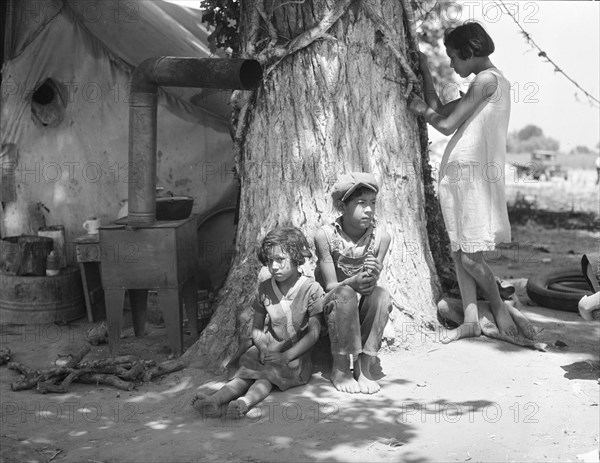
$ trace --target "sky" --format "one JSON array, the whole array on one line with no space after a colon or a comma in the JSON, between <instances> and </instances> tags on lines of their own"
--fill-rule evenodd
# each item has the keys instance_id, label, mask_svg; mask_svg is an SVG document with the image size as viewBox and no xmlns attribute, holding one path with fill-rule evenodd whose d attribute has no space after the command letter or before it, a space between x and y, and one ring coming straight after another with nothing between
<instances>
[{"instance_id":1,"label":"sky","mask_svg":"<svg viewBox=\"0 0 600 463\"><path fill-rule=\"evenodd\" d=\"M560 141L560 151L567 152L579 144L594 149L600 141L600 110L598 104L590 104L586 96L562 74L555 72L552 64L537 56L538 51L527 44L516 23L500 6L500 2L471 0L454 2L448 1L442 14L459 24L468 19L474 19L481 23L495 42L496 50L490 57L495 66L502 70L512 84L513 91L512 109L509 131L517 131L530 124L540 127L545 135ZM595 98L600 100L600 2L587 0L571 1L552 1L546 0L528 1L502 0L542 50L568 75ZM433 142L447 138L430 128L430 137ZM186 1L170 0L176 3L197 7L199 0ZM462 11L457 15L455 4L462 4ZM462 81L466 90L469 79Z\"/></svg>"},{"instance_id":2,"label":"sky","mask_svg":"<svg viewBox=\"0 0 600 463\"><path fill-rule=\"evenodd\" d=\"M496 50L490 57L495 66L502 70L514 88L509 131L519 130L530 123L542 128L545 135L560 141L560 151L567 152L577 145L585 145L594 150L600 140L600 111L598 103L591 105L584 93L580 91L563 75L554 71L554 66L537 56L538 50L528 45L519 28L510 16L493 1L460 1L463 7L460 16L452 9L447 9L446 17L459 20L474 19L481 23L495 42ZM539 47L568 75L595 98L600 99L599 85L600 81L600 2L583 0L577 1L519 1L503 0ZM430 138L434 141L446 138L430 128ZM466 87L468 79L464 81Z\"/></svg>"}]
</instances>

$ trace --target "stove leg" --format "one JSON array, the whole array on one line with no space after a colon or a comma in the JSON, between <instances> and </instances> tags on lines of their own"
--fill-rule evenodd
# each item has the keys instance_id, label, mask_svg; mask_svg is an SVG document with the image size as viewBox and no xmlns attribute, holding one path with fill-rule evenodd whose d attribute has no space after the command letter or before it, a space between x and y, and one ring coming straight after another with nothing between
<instances>
[{"instance_id":1,"label":"stove leg","mask_svg":"<svg viewBox=\"0 0 600 463\"><path fill-rule=\"evenodd\" d=\"M108 337L109 351L111 356L117 356L119 352L119 348L122 322L125 290L121 289L105 289L105 297Z\"/></svg>"},{"instance_id":2,"label":"stove leg","mask_svg":"<svg viewBox=\"0 0 600 463\"><path fill-rule=\"evenodd\" d=\"M158 294L160 308L162 313L166 328L169 342L173 354L180 355L183 353L183 319L182 315L183 309L183 284L177 288L159 289Z\"/></svg>"},{"instance_id":3,"label":"stove leg","mask_svg":"<svg viewBox=\"0 0 600 463\"><path fill-rule=\"evenodd\" d=\"M146 319L147 310L148 290L144 289L129 289L128 291L131 305L134 333L136 337L141 337L145 335Z\"/></svg>"}]
</instances>

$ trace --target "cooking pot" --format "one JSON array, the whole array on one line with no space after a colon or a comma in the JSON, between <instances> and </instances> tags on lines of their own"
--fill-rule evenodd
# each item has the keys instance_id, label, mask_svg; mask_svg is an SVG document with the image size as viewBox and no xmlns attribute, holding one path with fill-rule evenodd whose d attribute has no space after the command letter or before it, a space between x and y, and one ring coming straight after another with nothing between
<instances>
[{"instance_id":1,"label":"cooking pot","mask_svg":"<svg viewBox=\"0 0 600 463\"><path fill-rule=\"evenodd\" d=\"M165 197L156 197L156 219L165 221L176 220L182 220L188 218L191 213L194 201L193 197L187 196L165 196Z\"/></svg>"}]
</instances>

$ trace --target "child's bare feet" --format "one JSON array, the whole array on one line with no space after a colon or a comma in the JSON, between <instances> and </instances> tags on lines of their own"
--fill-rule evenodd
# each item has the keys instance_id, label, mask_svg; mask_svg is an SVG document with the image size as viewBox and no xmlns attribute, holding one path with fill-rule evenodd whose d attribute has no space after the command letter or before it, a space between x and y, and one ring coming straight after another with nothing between
<instances>
[{"instance_id":1,"label":"child's bare feet","mask_svg":"<svg viewBox=\"0 0 600 463\"><path fill-rule=\"evenodd\" d=\"M348 393L360 393L361 389L349 368L349 361L346 355L334 355L331 377L331 381L336 389L341 392Z\"/></svg>"},{"instance_id":2,"label":"child's bare feet","mask_svg":"<svg viewBox=\"0 0 600 463\"><path fill-rule=\"evenodd\" d=\"M227 409L227 416L233 418L242 418L247 414L249 410L249 406L244 399L237 399L229 402Z\"/></svg>"},{"instance_id":3,"label":"child's bare feet","mask_svg":"<svg viewBox=\"0 0 600 463\"><path fill-rule=\"evenodd\" d=\"M445 344L464 338L471 337L477 337L481 335L481 328L479 322L466 322L466 321L455 329L447 330L442 330L440 333L440 341Z\"/></svg>"},{"instance_id":4,"label":"child's bare feet","mask_svg":"<svg viewBox=\"0 0 600 463\"><path fill-rule=\"evenodd\" d=\"M221 404L217 401L210 395L206 395L200 392L198 392L193 398L191 402L192 407L204 416L209 417L220 417L222 413Z\"/></svg>"},{"instance_id":5,"label":"child's bare feet","mask_svg":"<svg viewBox=\"0 0 600 463\"><path fill-rule=\"evenodd\" d=\"M378 392L381 388L378 382L372 378L370 370L372 357L368 355L364 354L359 354L359 360L357 363L357 376L356 380L359 386L361 393L368 394L373 394Z\"/></svg>"}]
</instances>

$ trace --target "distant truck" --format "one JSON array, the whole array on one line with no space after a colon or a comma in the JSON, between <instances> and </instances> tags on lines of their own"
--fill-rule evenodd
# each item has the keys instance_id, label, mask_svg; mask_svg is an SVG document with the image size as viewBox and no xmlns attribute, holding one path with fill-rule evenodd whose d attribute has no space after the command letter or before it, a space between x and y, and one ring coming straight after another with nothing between
<instances>
[{"instance_id":1,"label":"distant truck","mask_svg":"<svg viewBox=\"0 0 600 463\"><path fill-rule=\"evenodd\" d=\"M562 178L567 181L568 177L568 174L566 170L562 169L557 160L558 152L547 150L534 150L531 154L531 161L525 164L519 164L515 165L519 174L528 178L543 181L553 178Z\"/></svg>"}]
</instances>

